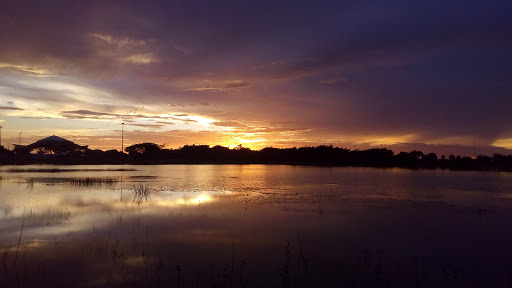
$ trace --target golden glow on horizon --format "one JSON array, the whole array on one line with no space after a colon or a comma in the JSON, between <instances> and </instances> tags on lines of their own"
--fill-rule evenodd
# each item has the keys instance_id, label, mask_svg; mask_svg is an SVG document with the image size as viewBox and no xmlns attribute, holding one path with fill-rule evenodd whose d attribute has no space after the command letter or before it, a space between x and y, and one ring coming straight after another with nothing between
<instances>
[{"instance_id":1,"label":"golden glow on horizon","mask_svg":"<svg viewBox=\"0 0 512 288\"><path fill-rule=\"evenodd\" d=\"M512 138L505 138L503 139L499 139L494 141L491 145L497 147L503 147L508 149L512 149Z\"/></svg>"},{"instance_id":2,"label":"golden glow on horizon","mask_svg":"<svg viewBox=\"0 0 512 288\"><path fill-rule=\"evenodd\" d=\"M362 144L362 143L376 146L381 145L389 145L393 144L402 143L412 142L418 137L414 134L406 134L408 135L396 136L384 136L365 137L364 139L360 140L355 140L353 141L357 144Z\"/></svg>"},{"instance_id":3,"label":"golden glow on horizon","mask_svg":"<svg viewBox=\"0 0 512 288\"><path fill-rule=\"evenodd\" d=\"M271 119L264 121L241 119L236 116L229 118L227 113L213 114L214 109L220 109L208 103L173 104L147 104L144 108L132 98L122 97L101 86L96 87L92 82L81 81L77 78L59 76L40 66L19 65L0 62L0 69L11 74L11 81L20 87L0 87L0 97L5 103L0 105L7 107L0 111L3 117L0 121L4 127L2 138L4 145L19 143L18 133L23 131L22 144L27 144L52 135L57 135L94 149L110 150L119 149L120 133L118 122L126 122L124 139L126 146L145 142L151 142L175 149L191 143L234 147L241 144L246 148L257 150L270 146L278 148L310 146L329 144L341 147L366 149L374 146L421 142L426 142L421 136L412 133L403 135L383 135L331 134L309 127L302 127L295 129L284 124L272 124ZM119 60L136 64L147 64L158 60L151 53L144 50L145 41L125 38L119 38L103 34L92 34L92 37L115 47L107 47L105 55ZM211 90L216 91L237 90L245 88L251 84L235 78L237 80L226 80L220 79L176 80L179 88L185 90ZM475 141L466 137L432 138L427 144L440 145L444 144L469 145ZM512 138L504 138L493 141L492 146L512 149ZM16 95L25 91L42 91L42 96L22 97ZM131 48L123 51L116 52L122 47Z\"/></svg>"},{"instance_id":4,"label":"golden glow on horizon","mask_svg":"<svg viewBox=\"0 0 512 288\"><path fill-rule=\"evenodd\" d=\"M198 124L208 126L206 125L210 125L214 122L216 122L216 120L207 118L202 116L196 115L192 115L184 117L184 119L187 119L196 121Z\"/></svg>"},{"instance_id":5,"label":"golden glow on horizon","mask_svg":"<svg viewBox=\"0 0 512 288\"><path fill-rule=\"evenodd\" d=\"M260 138L250 139L244 138L246 136L240 136L234 137L234 142L246 145L250 148L251 147L259 146L257 144L259 143L268 141L268 139ZM251 134L249 133L241 133L244 134Z\"/></svg>"},{"instance_id":6,"label":"golden glow on horizon","mask_svg":"<svg viewBox=\"0 0 512 288\"><path fill-rule=\"evenodd\" d=\"M16 129L25 131L23 143L33 142L50 135L59 135L66 138L76 138L83 145L89 145L90 149L100 148L104 150L119 149L117 136L120 129L113 122L125 122L125 144L130 145L145 142L153 142L171 148L176 148L192 143L233 147L241 144L246 148L257 150L270 146L283 148L288 147L347 142L352 142L371 145L382 145L413 141L416 135L381 136L369 135L363 138L352 135L332 135L326 140L323 135L307 136L316 129L289 129L283 125L275 125L262 121L245 121L237 119L218 119L202 114L206 106L179 106L181 111L168 112L170 107L158 105L150 105L140 108L129 102L119 103L119 96L71 78L60 76L42 79L31 77L35 73L43 74L48 72L44 69L2 63L0 67L13 68L26 73L25 77L20 76L16 81L26 87L54 92L65 96L74 101L64 101L58 105L52 106L45 102L29 101L10 97L22 110L4 110L4 114L13 117L28 117L46 119L47 127L54 128L28 129L30 124L26 120ZM120 37L105 34L93 33L91 37L114 47L97 46L98 52L121 61L137 64L148 64L156 61L152 53L145 51L146 41ZM198 79L196 80L184 80L179 86L185 90L210 90L221 91L242 89L250 85L239 79ZM12 143L16 143L16 133L11 130L4 137ZM99 109L98 104L112 106L113 100L117 101L115 106L108 109ZM73 119L62 126L61 122L55 125L50 121L62 121L62 119ZM73 122L73 127L66 124Z\"/></svg>"}]
</instances>

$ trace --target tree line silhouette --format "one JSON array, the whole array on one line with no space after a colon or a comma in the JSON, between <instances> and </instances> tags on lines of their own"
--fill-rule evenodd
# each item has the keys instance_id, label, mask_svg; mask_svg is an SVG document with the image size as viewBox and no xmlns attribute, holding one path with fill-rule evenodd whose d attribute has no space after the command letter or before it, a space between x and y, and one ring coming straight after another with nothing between
<instances>
[{"instance_id":1,"label":"tree line silhouette","mask_svg":"<svg viewBox=\"0 0 512 288\"><path fill-rule=\"evenodd\" d=\"M0 164L31 164L35 163L56 164L280 164L303 165L339 166L393 167L468 170L489 170L512 171L512 155L495 154L491 157L482 155L473 158L452 155L439 157L434 153L425 154L421 151L401 152L395 154L391 149L379 148L364 150L353 150L325 145L313 147L287 148L280 148L268 147L261 150L253 150L239 145L232 149L218 145L211 147L207 145L186 145L177 149L167 149L158 144L145 142L126 147L125 154L117 150L101 151L103 150L78 149L64 153L42 154L17 153L0 146Z\"/></svg>"}]
</instances>

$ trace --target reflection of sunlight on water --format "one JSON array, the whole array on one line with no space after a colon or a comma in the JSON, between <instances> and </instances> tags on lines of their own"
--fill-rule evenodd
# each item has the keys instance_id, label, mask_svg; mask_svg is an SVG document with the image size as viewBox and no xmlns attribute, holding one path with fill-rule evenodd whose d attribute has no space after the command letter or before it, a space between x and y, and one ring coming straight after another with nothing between
<instances>
[{"instance_id":1,"label":"reflection of sunlight on water","mask_svg":"<svg viewBox=\"0 0 512 288\"><path fill-rule=\"evenodd\" d=\"M25 242L21 245L20 244L19 250L35 248L43 247L45 245L49 242L37 239L36 239L31 241Z\"/></svg>"},{"instance_id":2,"label":"reflection of sunlight on water","mask_svg":"<svg viewBox=\"0 0 512 288\"><path fill-rule=\"evenodd\" d=\"M131 256L133 257L128 257L124 260L124 264L126 264L132 266L143 266L147 260L145 257L141 256Z\"/></svg>"},{"instance_id":3,"label":"reflection of sunlight on water","mask_svg":"<svg viewBox=\"0 0 512 288\"><path fill-rule=\"evenodd\" d=\"M33 239L35 240L31 240L20 242L20 243L19 247L15 246L15 243L11 243L11 245L4 248L0 247L0 254L3 254L4 257L10 253L15 253L16 250L21 251L31 250L32 249L44 247L49 244L51 244L51 242L43 240L37 239Z\"/></svg>"},{"instance_id":4,"label":"reflection of sunlight on water","mask_svg":"<svg viewBox=\"0 0 512 288\"><path fill-rule=\"evenodd\" d=\"M214 198L207 194L203 194L195 197L189 198L185 197L176 199L168 200L163 200L165 199L155 201L153 204L164 207L174 207L184 205L184 206L199 205L199 204L211 202L215 200Z\"/></svg>"},{"instance_id":5,"label":"reflection of sunlight on water","mask_svg":"<svg viewBox=\"0 0 512 288\"><path fill-rule=\"evenodd\" d=\"M38 193L29 192L22 190L13 190L8 200L9 203L0 203L0 207L5 211L0 217L0 231L2 235L1 239L15 238L19 233L22 222L24 223L23 239L30 241L29 239L48 239L76 233L80 234L87 233L93 229L101 229L108 226L122 218L133 216L142 213L146 215L159 215L174 208L185 207L199 207L220 200L214 195L219 194L232 194L228 191L217 191L213 190L207 191L157 191L152 193L147 203L140 204L132 201L131 197L119 198L121 190L97 189L81 189L65 190L59 187L54 193L48 193L43 189ZM38 188L48 188L38 184Z\"/></svg>"}]
</instances>

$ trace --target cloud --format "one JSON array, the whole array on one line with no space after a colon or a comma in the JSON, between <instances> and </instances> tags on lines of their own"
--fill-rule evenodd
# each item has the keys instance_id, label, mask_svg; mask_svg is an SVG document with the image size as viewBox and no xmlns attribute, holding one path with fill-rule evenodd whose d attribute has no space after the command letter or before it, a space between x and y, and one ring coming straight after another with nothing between
<instances>
[{"instance_id":1,"label":"cloud","mask_svg":"<svg viewBox=\"0 0 512 288\"><path fill-rule=\"evenodd\" d=\"M143 115L132 114L114 113L101 112L86 110L74 110L72 111L64 111L60 112L60 115L66 118L71 119L121 119L126 120L138 118L143 118Z\"/></svg>"},{"instance_id":2,"label":"cloud","mask_svg":"<svg viewBox=\"0 0 512 288\"><path fill-rule=\"evenodd\" d=\"M57 117L45 116L19 116L20 118L25 119L34 119L43 120L50 119L54 119Z\"/></svg>"},{"instance_id":3,"label":"cloud","mask_svg":"<svg viewBox=\"0 0 512 288\"><path fill-rule=\"evenodd\" d=\"M240 89L250 87L250 84L242 81L234 81L227 83L222 87L225 89Z\"/></svg>"},{"instance_id":4,"label":"cloud","mask_svg":"<svg viewBox=\"0 0 512 288\"><path fill-rule=\"evenodd\" d=\"M247 125L238 121L220 121L218 122L213 122L212 125L226 127L247 127Z\"/></svg>"},{"instance_id":5,"label":"cloud","mask_svg":"<svg viewBox=\"0 0 512 288\"><path fill-rule=\"evenodd\" d=\"M321 84L334 84L346 82L348 81L346 77L339 77L335 78L330 78L320 81Z\"/></svg>"},{"instance_id":6,"label":"cloud","mask_svg":"<svg viewBox=\"0 0 512 288\"><path fill-rule=\"evenodd\" d=\"M416 135L410 141L451 144L471 142L478 138L483 143L506 143L512 136L508 123L512 123L512 115L507 109L512 105L510 76L512 39L507 28L511 26L510 5L507 1L488 3L474 1L463 4L449 0L441 6L434 3L414 1L399 5L395 3L370 3L366 1L326 1L321 5L312 2L294 6L291 1L272 1L220 3L199 10L197 4L156 1L153 6L131 0L124 3L87 2L78 4L68 1L29 3L6 1L0 12L0 97L24 108L23 112L10 109L18 117L30 117L34 111L44 111L54 116L77 120L105 120L122 119L142 125L147 119L176 122L176 127L186 122L192 127L202 125L211 129L231 129L233 133L258 133L271 140L269 134L296 133L289 143L310 143L324 139L341 139L346 135L351 139L365 140L369 137L394 139L396 135ZM178 117L173 113L192 115ZM38 118L51 116L35 114ZM270 122L286 123L277 126Z\"/></svg>"},{"instance_id":7,"label":"cloud","mask_svg":"<svg viewBox=\"0 0 512 288\"><path fill-rule=\"evenodd\" d=\"M0 110L25 110L17 107L4 106L0 106Z\"/></svg>"},{"instance_id":8,"label":"cloud","mask_svg":"<svg viewBox=\"0 0 512 288\"><path fill-rule=\"evenodd\" d=\"M74 110L72 111L62 111L61 115L69 119L116 119L131 122L138 120L155 120L159 119L164 120L172 120L181 122L186 124L195 123L199 123L198 119L191 119L196 118L203 119L199 116L190 116L187 114L163 115L158 115L135 113L131 114L121 113L114 113L102 112L86 110ZM131 124L129 125L144 127L157 127L152 124L142 124L138 123L136 124ZM161 124L168 124L172 125L176 123L170 122L161 122ZM157 126L163 127L163 125L159 125ZM186 118L179 118L181 117L188 117Z\"/></svg>"},{"instance_id":9,"label":"cloud","mask_svg":"<svg viewBox=\"0 0 512 288\"><path fill-rule=\"evenodd\" d=\"M111 35L107 34L95 33L91 33L90 36L97 39L101 40L107 43L107 44L116 46L120 48L129 47L137 47L144 46L148 43L144 40L139 40L133 39L126 37L118 37Z\"/></svg>"},{"instance_id":10,"label":"cloud","mask_svg":"<svg viewBox=\"0 0 512 288\"><path fill-rule=\"evenodd\" d=\"M167 125L159 124L138 124L132 123L128 125L133 126L134 126L146 128L159 129L160 129L166 126Z\"/></svg>"},{"instance_id":11,"label":"cloud","mask_svg":"<svg viewBox=\"0 0 512 288\"><path fill-rule=\"evenodd\" d=\"M200 83L191 83L192 86L199 84L200 86L193 87L185 89L185 91L205 91L220 92L232 90L238 90L248 88L252 85L251 84L240 80L230 80L218 82L207 80L205 81L196 81Z\"/></svg>"},{"instance_id":12,"label":"cloud","mask_svg":"<svg viewBox=\"0 0 512 288\"><path fill-rule=\"evenodd\" d=\"M196 123L199 121L192 119L186 119L175 117L170 117L167 119L172 119L178 121L180 121L188 123Z\"/></svg>"},{"instance_id":13,"label":"cloud","mask_svg":"<svg viewBox=\"0 0 512 288\"><path fill-rule=\"evenodd\" d=\"M30 75L38 77L45 77L52 76L52 73L47 70L41 68L23 65L18 65L6 63L0 63L0 69L11 69L16 70L27 73Z\"/></svg>"},{"instance_id":14,"label":"cloud","mask_svg":"<svg viewBox=\"0 0 512 288\"><path fill-rule=\"evenodd\" d=\"M135 64L148 64L152 63L157 62L157 60L155 56L150 53L145 53L143 54L136 54L132 55L122 58L122 62L123 61Z\"/></svg>"},{"instance_id":15,"label":"cloud","mask_svg":"<svg viewBox=\"0 0 512 288\"><path fill-rule=\"evenodd\" d=\"M156 121L155 123L166 125L172 125L176 124L176 123L165 121Z\"/></svg>"},{"instance_id":16,"label":"cloud","mask_svg":"<svg viewBox=\"0 0 512 288\"><path fill-rule=\"evenodd\" d=\"M113 116L117 117L122 116L128 116L130 115L122 114L116 114L110 113L100 112L85 110L77 110L73 111L63 111L62 114L67 115L75 115L94 116Z\"/></svg>"},{"instance_id":17,"label":"cloud","mask_svg":"<svg viewBox=\"0 0 512 288\"><path fill-rule=\"evenodd\" d=\"M492 146L499 147L507 148L508 149L512 149L512 138L505 138L503 139L499 139L495 140L492 144Z\"/></svg>"}]
</instances>

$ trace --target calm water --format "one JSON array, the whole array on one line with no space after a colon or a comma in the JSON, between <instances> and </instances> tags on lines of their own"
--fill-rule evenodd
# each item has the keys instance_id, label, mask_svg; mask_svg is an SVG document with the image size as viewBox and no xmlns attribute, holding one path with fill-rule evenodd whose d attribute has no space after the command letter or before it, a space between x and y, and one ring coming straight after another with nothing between
<instances>
[{"instance_id":1,"label":"calm water","mask_svg":"<svg viewBox=\"0 0 512 288\"><path fill-rule=\"evenodd\" d=\"M16 168L56 168L85 170L59 173L13 172L6 166L0 168L0 287L332 287L512 287L512 174L486 172L419 171L397 169L339 168L256 165L170 165L163 166L25 166ZM137 171L85 171L89 169L119 169L133 169Z\"/></svg>"}]
</instances>

